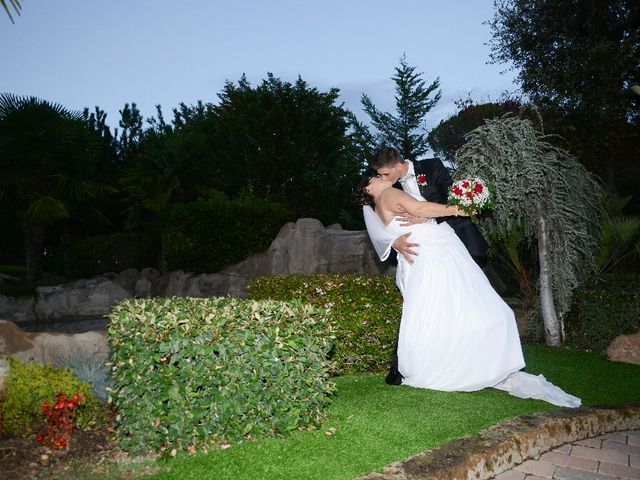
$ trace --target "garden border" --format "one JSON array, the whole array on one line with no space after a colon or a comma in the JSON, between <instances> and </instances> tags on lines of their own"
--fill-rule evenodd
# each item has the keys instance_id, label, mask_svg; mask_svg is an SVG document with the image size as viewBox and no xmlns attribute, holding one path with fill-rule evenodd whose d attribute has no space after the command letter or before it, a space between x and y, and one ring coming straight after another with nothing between
<instances>
[{"instance_id":1,"label":"garden border","mask_svg":"<svg viewBox=\"0 0 640 480\"><path fill-rule=\"evenodd\" d=\"M633 430L640 429L640 401L616 407L608 406L571 409L565 408L535 415L515 417L481 432L476 436L459 439L434 449L420 453L404 461L395 462L383 468L383 473L372 473L363 477L362 480L402 480L419 479L482 480L489 479L521 463L542 453L565 444L616 431Z\"/></svg>"}]
</instances>

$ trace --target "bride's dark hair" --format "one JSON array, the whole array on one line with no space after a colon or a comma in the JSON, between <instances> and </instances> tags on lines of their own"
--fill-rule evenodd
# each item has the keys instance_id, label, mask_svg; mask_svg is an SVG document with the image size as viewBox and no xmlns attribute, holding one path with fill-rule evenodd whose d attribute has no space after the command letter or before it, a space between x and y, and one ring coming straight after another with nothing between
<instances>
[{"instance_id":1,"label":"bride's dark hair","mask_svg":"<svg viewBox=\"0 0 640 480\"><path fill-rule=\"evenodd\" d=\"M375 208L375 203L374 198L371 194L366 191L366 189L369 184L371 177L364 177L360 182L356 188L353 195L353 200L355 204L360 205L368 205L372 207L370 208Z\"/></svg>"}]
</instances>

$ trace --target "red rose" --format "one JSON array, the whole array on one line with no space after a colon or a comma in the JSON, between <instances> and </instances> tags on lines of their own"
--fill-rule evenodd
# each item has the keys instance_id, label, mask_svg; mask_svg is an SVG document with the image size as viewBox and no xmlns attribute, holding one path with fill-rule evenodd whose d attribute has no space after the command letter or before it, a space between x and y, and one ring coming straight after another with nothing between
<instances>
[{"instance_id":1,"label":"red rose","mask_svg":"<svg viewBox=\"0 0 640 480\"><path fill-rule=\"evenodd\" d=\"M480 184L476 183L473 190L476 194L482 193L483 189L483 188L482 184Z\"/></svg>"},{"instance_id":2,"label":"red rose","mask_svg":"<svg viewBox=\"0 0 640 480\"><path fill-rule=\"evenodd\" d=\"M472 192L466 192L465 195L468 199L472 199Z\"/></svg>"},{"instance_id":3,"label":"red rose","mask_svg":"<svg viewBox=\"0 0 640 480\"><path fill-rule=\"evenodd\" d=\"M453 193L458 196L459 196L463 193L462 189L461 189L456 185L454 185L452 189Z\"/></svg>"},{"instance_id":4,"label":"red rose","mask_svg":"<svg viewBox=\"0 0 640 480\"><path fill-rule=\"evenodd\" d=\"M471 184L467 181L464 181L462 184L463 188L468 188L470 185Z\"/></svg>"},{"instance_id":5,"label":"red rose","mask_svg":"<svg viewBox=\"0 0 640 480\"><path fill-rule=\"evenodd\" d=\"M426 185L426 176L427 175L421 174L417 176L417 180L418 184L423 186Z\"/></svg>"}]
</instances>

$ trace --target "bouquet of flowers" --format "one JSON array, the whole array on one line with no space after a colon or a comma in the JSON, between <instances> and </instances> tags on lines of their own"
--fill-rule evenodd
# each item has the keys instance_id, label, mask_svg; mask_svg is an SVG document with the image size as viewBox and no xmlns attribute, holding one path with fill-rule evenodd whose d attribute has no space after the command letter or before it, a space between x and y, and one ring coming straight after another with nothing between
<instances>
[{"instance_id":1,"label":"bouquet of flowers","mask_svg":"<svg viewBox=\"0 0 640 480\"><path fill-rule=\"evenodd\" d=\"M471 216L473 221L475 215L483 211L493 208L495 193L495 189L493 185L486 182L479 178L470 178L456 181L449 190L448 199L448 203L452 205L456 205Z\"/></svg>"}]
</instances>

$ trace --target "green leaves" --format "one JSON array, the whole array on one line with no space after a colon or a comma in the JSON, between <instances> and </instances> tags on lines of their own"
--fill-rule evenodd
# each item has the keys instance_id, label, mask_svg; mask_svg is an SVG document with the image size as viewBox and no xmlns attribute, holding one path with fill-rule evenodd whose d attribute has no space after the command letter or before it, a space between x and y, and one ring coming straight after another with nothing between
<instances>
[{"instance_id":1,"label":"green leaves","mask_svg":"<svg viewBox=\"0 0 640 480\"><path fill-rule=\"evenodd\" d=\"M24 214L24 216L34 223L41 224L51 223L69 216L67 208L63 202L56 198L46 195L41 195L38 194L34 195L35 199L30 202Z\"/></svg>"},{"instance_id":2,"label":"green leaves","mask_svg":"<svg viewBox=\"0 0 640 480\"><path fill-rule=\"evenodd\" d=\"M324 310L296 301L287 303L271 301L257 302L224 298L128 300L113 310L108 335L112 347L114 394L113 398L120 416L120 440L123 448L131 452L164 451L208 444L217 445L238 441L258 435L276 435L319 422L334 386L328 380L329 363L327 353L331 347L332 335Z\"/></svg>"},{"instance_id":3,"label":"green leaves","mask_svg":"<svg viewBox=\"0 0 640 480\"><path fill-rule=\"evenodd\" d=\"M406 159L418 159L428 151L428 147L424 125L424 119L427 114L441 98L439 77L428 86L420 73L416 72L416 68L408 65L405 54L400 58L400 65L395 68L395 74L392 78L395 84L396 115L379 111L367 95L363 94L361 100L363 108L370 118L373 125L378 131L378 142L396 147Z\"/></svg>"},{"instance_id":4,"label":"green leaves","mask_svg":"<svg viewBox=\"0 0 640 480\"><path fill-rule=\"evenodd\" d=\"M328 275L289 275L283 276L254 277L248 286L250 298L286 300L297 299L327 309L329 321L335 332L335 342L331 353L334 369L332 374L340 374L367 371L381 371L387 368L392 357L394 344L401 315L402 301L393 278L388 276Z\"/></svg>"},{"instance_id":5,"label":"green leaves","mask_svg":"<svg viewBox=\"0 0 640 480\"><path fill-rule=\"evenodd\" d=\"M163 233L163 242L168 269L183 269L193 272L216 272L225 267L241 261L253 254L266 250L284 224L293 219L291 212L281 204L262 200L248 194L243 198L231 200L222 195L216 195L190 203L176 205L171 208L166 218Z\"/></svg>"},{"instance_id":6,"label":"green leaves","mask_svg":"<svg viewBox=\"0 0 640 480\"><path fill-rule=\"evenodd\" d=\"M0 407L2 414L2 428L9 434L25 437L38 429L43 418L41 406L44 401L54 403L57 392L61 392L70 397L77 393L87 400L78 417L78 427L83 428L96 422L102 410L101 405L95 398L88 383L79 380L67 369L57 369L47 365L31 364L10 358L10 368L5 381L5 386Z\"/></svg>"}]
</instances>

